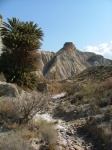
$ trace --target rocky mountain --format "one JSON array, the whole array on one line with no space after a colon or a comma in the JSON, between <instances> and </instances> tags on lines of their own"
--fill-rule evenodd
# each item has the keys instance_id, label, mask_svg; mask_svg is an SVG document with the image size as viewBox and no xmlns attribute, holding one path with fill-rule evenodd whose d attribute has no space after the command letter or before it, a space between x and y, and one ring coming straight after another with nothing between
<instances>
[{"instance_id":1,"label":"rocky mountain","mask_svg":"<svg viewBox=\"0 0 112 150\"><path fill-rule=\"evenodd\" d=\"M76 49L75 45L71 42L66 42L63 47L59 51L55 53L46 51L41 51L40 54L40 63L41 69L40 67L41 72L47 79L51 79L55 77L57 79L65 79L72 76L76 75L89 67L94 66L99 66L103 65L105 66L112 65L112 60L106 59L103 56L95 54L96 53L86 52L82 52Z\"/></svg>"}]
</instances>

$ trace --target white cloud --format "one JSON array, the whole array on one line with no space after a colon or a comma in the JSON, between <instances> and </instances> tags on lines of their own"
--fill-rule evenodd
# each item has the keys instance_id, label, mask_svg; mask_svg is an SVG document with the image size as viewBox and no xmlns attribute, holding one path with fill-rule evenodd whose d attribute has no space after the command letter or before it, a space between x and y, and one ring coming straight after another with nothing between
<instances>
[{"instance_id":1,"label":"white cloud","mask_svg":"<svg viewBox=\"0 0 112 150\"><path fill-rule=\"evenodd\" d=\"M83 51L90 52L94 52L94 53L102 55L106 58L112 59L112 41L111 41L107 43L102 43L96 46L91 46L89 45L83 48Z\"/></svg>"}]
</instances>

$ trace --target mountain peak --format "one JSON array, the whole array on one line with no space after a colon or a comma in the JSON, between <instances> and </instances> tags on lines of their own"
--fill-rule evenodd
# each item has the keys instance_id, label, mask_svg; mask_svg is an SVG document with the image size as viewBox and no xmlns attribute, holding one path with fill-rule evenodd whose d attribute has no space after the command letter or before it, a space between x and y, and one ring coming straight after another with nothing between
<instances>
[{"instance_id":1,"label":"mountain peak","mask_svg":"<svg viewBox=\"0 0 112 150\"><path fill-rule=\"evenodd\" d=\"M75 45L71 42L66 42L61 50L64 52L65 52L69 55L71 56L75 56L76 54L76 49Z\"/></svg>"},{"instance_id":2,"label":"mountain peak","mask_svg":"<svg viewBox=\"0 0 112 150\"><path fill-rule=\"evenodd\" d=\"M75 47L75 45L71 42L65 42L64 47L62 48L69 49L74 49Z\"/></svg>"}]
</instances>

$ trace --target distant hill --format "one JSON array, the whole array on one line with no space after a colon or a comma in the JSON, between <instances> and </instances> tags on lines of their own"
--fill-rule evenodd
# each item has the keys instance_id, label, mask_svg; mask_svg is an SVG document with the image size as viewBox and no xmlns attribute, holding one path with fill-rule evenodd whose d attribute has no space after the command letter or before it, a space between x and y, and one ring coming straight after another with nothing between
<instances>
[{"instance_id":1,"label":"distant hill","mask_svg":"<svg viewBox=\"0 0 112 150\"><path fill-rule=\"evenodd\" d=\"M112 65L112 60L107 59L102 56L103 55L98 55L94 53L88 52L82 52L76 49L75 45L71 42L66 42L63 47L59 51L55 53L46 51L40 51L40 70L41 74L42 74L48 79L52 79L53 77L54 72L55 74L56 79L66 79L66 78L74 76L78 74L84 70L90 67L95 66L108 66Z\"/></svg>"},{"instance_id":2,"label":"distant hill","mask_svg":"<svg viewBox=\"0 0 112 150\"><path fill-rule=\"evenodd\" d=\"M99 81L97 80L102 81L110 77L112 77L112 66L94 66L89 68L88 68L83 71L75 77L70 78L72 79L75 78L82 80L87 79L95 80Z\"/></svg>"}]
</instances>

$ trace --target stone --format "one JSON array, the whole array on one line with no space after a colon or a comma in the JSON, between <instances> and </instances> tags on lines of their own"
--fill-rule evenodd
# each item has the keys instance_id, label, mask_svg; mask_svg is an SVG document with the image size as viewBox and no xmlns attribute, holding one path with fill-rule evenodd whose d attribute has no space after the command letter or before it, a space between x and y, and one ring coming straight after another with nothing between
<instances>
[{"instance_id":1,"label":"stone","mask_svg":"<svg viewBox=\"0 0 112 150\"><path fill-rule=\"evenodd\" d=\"M48 84L44 82L45 83L39 83L37 87L37 90L41 92L47 91L48 87Z\"/></svg>"},{"instance_id":2,"label":"stone","mask_svg":"<svg viewBox=\"0 0 112 150\"><path fill-rule=\"evenodd\" d=\"M20 96L17 88L14 84L3 82L0 81L0 97L8 97L19 98L19 96Z\"/></svg>"},{"instance_id":3,"label":"stone","mask_svg":"<svg viewBox=\"0 0 112 150\"><path fill-rule=\"evenodd\" d=\"M74 148L77 150L83 150L85 149L77 145L74 145Z\"/></svg>"}]
</instances>

